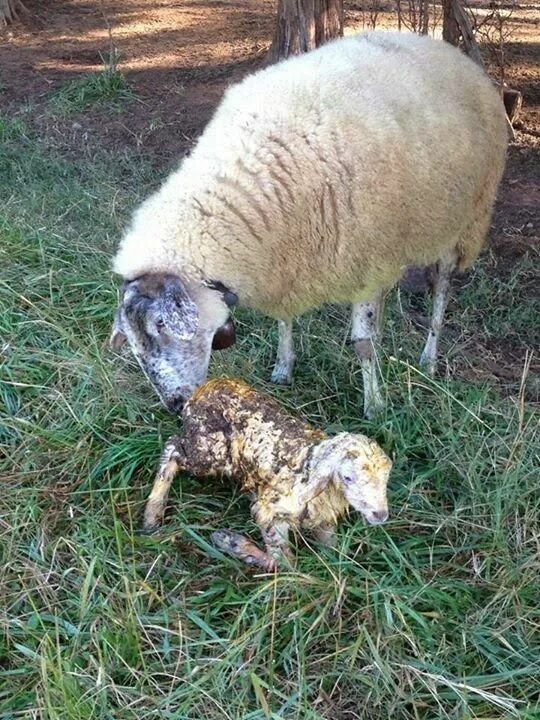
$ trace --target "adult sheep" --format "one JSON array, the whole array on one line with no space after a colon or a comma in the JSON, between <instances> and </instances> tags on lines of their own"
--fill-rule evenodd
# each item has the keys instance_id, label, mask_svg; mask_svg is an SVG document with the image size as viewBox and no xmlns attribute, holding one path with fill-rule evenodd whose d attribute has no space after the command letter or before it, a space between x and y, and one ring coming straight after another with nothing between
<instances>
[{"instance_id":1,"label":"adult sheep","mask_svg":"<svg viewBox=\"0 0 540 720\"><path fill-rule=\"evenodd\" d=\"M465 269L475 260L484 241L503 168L507 139L503 104L489 79L472 61L447 43L413 35L377 32L335 41L317 50L261 70L230 89L194 149L157 192L139 207L114 259L114 270L126 280L111 339L117 348L125 338L165 405L175 413L206 377L212 345L225 346L231 335L230 307L237 302L279 319L279 346L273 381L290 382L294 365L291 319L326 302L352 302L352 340L362 366L365 410L368 414L382 404L372 357L382 297L399 280L407 266L437 265L431 328L420 362L433 372L450 277L454 268Z\"/></svg>"}]
</instances>

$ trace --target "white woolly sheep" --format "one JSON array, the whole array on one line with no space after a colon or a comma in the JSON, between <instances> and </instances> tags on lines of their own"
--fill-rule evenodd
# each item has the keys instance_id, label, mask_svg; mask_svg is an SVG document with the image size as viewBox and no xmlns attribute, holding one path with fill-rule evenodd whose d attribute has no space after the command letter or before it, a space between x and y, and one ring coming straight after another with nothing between
<instances>
[{"instance_id":1,"label":"white woolly sheep","mask_svg":"<svg viewBox=\"0 0 540 720\"><path fill-rule=\"evenodd\" d=\"M331 544L337 521L352 507L361 512L370 524L383 523L388 518L387 483L392 463L376 442L360 434L343 433L330 437L288 414L273 400L239 381L222 379L208 382L196 390L185 406L182 415L182 435L172 437L167 441L155 483L145 510L144 529L152 532L161 524L170 486L176 474L182 470L198 477L223 476L233 478L253 497L252 514L261 530L266 547L265 553L248 539L231 530L221 530L213 534L213 541L220 549L248 563L272 570L276 568L281 558L289 555L288 540L289 529L308 529L320 541Z\"/></svg>"},{"instance_id":2,"label":"white woolly sheep","mask_svg":"<svg viewBox=\"0 0 540 720\"><path fill-rule=\"evenodd\" d=\"M175 413L206 376L212 343L221 347L232 341L229 311L235 302L279 319L280 338L273 381L290 382L293 368L292 318L327 302L352 302L352 340L362 366L366 413L382 406L372 357L383 297L409 266L437 265L432 322L420 362L432 373L452 269L468 267L477 257L486 235L496 191L503 169L507 141L504 105L486 74L460 51L444 42L414 35L376 32L336 41L317 50L263 69L230 88L194 149L158 191L139 207L116 255L113 268L127 280L111 338L116 348L127 338L135 356L167 407Z\"/></svg>"}]
</instances>

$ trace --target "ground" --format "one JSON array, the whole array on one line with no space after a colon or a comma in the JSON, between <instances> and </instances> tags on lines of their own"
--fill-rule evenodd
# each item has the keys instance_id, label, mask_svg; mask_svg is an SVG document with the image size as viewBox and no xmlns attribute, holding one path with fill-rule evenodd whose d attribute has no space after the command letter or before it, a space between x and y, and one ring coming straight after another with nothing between
<instances>
[{"instance_id":1,"label":"ground","mask_svg":"<svg viewBox=\"0 0 540 720\"><path fill-rule=\"evenodd\" d=\"M188 0L178 3L163 0L141 8L140 0L67 0L53 4L41 2L26 3L30 13L6 32L0 52L2 98L9 111L22 114L26 122L64 153L88 158L104 148L137 154L152 164L161 175L189 151L227 86L264 62L274 27L275 9L272 0ZM515 124L516 138L510 149L506 178L501 188L491 236L490 272L499 275L525 255L533 258L538 252L540 192L540 48L539 7L530 1L516 6L507 21L511 32L506 45L506 83L524 93L524 109ZM470 376L519 383L526 344L518 332L505 333L483 345L480 336L469 340L481 344L474 356L467 352ZM85 104L76 91L64 100L61 89L92 73L99 73L113 61L127 81L126 96L133 96L127 107L120 105L115 113L109 104ZM369 13L362 10L362 3L346 4L346 33L368 28ZM395 15L388 11L378 13L377 26L391 28ZM522 279L528 285L525 295L536 292L536 277L527 273ZM491 53L483 53L494 76L498 76ZM475 3L479 13L486 12L484 3ZM537 358L532 358L533 369L540 368Z\"/></svg>"},{"instance_id":2,"label":"ground","mask_svg":"<svg viewBox=\"0 0 540 720\"><path fill-rule=\"evenodd\" d=\"M238 315L240 346L214 358L212 374L236 375L273 394L291 410L329 432L360 431L374 436L395 459L390 492L391 521L383 528L368 528L355 516L343 524L335 551L299 542L297 569L278 576L254 576L207 545L212 531L225 525L249 531L248 502L226 485L183 479L174 490L164 532L151 538L139 534L141 511L163 439L175 431L175 421L161 409L133 361L106 348L116 293L109 262L129 212L194 143L227 85L264 62L275 18L275 3L265 0L75 0L25 1L28 12L0 35L0 480L0 718L200 718L338 720L540 718L538 682L540 652L538 438L538 286L540 179L539 5L522 2L508 19L507 82L525 95L486 249L474 269L456 280L438 378L432 381L416 370L426 309L424 300L397 291L389 298L381 361L388 410L374 423L361 420L360 372L346 343L346 310L330 306L299 321L297 377L290 391L267 384L277 334L271 322L246 312ZM346 5L346 32L361 28L370 17L359 2ZM388 5L377 22L390 27L394 17ZM497 71L484 47L491 73Z\"/></svg>"}]
</instances>

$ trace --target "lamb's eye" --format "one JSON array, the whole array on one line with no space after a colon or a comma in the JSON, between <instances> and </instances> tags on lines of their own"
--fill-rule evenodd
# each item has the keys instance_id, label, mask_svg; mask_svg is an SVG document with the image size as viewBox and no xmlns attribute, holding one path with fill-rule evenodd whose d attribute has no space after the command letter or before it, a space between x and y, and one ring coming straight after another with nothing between
<instances>
[{"instance_id":1,"label":"lamb's eye","mask_svg":"<svg viewBox=\"0 0 540 720\"><path fill-rule=\"evenodd\" d=\"M164 329L165 325L164 319L160 318L156 320L155 325L155 326L159 333L160 332Z\"/></svg>"},{"instance_id":2,"label":"lamb's eye","mask_svg":"<svg viewBox=\"0 0 540 720\"><path fill-rule=\"evenodd\" d=\"M344 478L343 479L344 483L348 484L352 484L354 482L354 478L352 476L346 475L342 477Z\"/></svg>"}]
</instances>

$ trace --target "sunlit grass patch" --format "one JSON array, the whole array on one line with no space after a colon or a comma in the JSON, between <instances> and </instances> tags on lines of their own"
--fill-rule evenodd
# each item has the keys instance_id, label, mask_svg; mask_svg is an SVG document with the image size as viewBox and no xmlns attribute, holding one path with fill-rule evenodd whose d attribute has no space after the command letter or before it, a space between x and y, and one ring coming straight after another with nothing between
<instances>
[{"instance_id":1,"label":"sunlit grass patch","mask_svg":"<svg viewBox=\"0 0 540 720\"><path fill-rule=\"evenodd\" d=\"M49 107L53 114L64 116L82 112L91 106L103 105L118 111L122 110L125 104L135 99L135 95L129 87L124 76L117 66L117 59L113 57L104 63L104 69L97 73L87 74L66 83L54 92L49 99Z\"/></svg>"}]
</instances>

